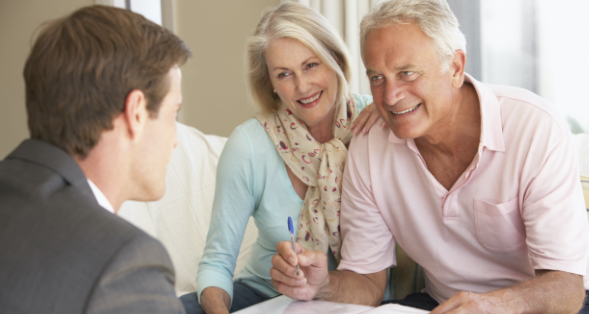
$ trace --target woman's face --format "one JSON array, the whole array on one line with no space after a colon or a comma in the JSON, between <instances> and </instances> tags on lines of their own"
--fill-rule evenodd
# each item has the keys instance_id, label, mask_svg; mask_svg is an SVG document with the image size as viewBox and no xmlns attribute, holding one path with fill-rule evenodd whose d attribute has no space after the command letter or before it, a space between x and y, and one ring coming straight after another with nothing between
<instances>
[{"instance_id":1,"label":"woman's face","mask_svg":"<svg viewBox=\"0 0 589 314\"><path fill-rule=\"evenodd\" d=\"M296 39L288 38L279 38L271 41L265 52L265 58L268 68L270 78L273 88L287 108L310 128L325 125L326 128L331 128L333 123L335 106L334 105L337 93L338 83L337 75L311 50Z\"/></svg>"}]
</instances>

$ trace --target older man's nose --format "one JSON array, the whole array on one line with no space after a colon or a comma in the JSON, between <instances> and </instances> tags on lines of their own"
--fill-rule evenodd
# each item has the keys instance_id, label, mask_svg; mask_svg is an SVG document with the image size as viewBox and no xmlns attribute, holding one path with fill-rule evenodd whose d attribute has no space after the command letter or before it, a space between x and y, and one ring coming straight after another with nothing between
<instances>
[{"instance_id":1,"label":"older man's nose","mask_svg":"<svg viewBox=\"0 0 589 314\"><path fill-rule=\"evenodd\" d=\"M385 101L388 106L393 106L405 97L405 93L400 83L393 80L387 80L385 88L385 93L384 97Z\"/></svg>"}]
</instances>

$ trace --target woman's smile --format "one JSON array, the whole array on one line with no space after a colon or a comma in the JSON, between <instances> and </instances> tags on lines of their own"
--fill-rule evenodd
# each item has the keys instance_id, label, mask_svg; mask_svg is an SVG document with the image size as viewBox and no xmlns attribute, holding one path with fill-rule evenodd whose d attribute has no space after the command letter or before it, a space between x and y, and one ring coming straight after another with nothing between
<instances>
[{"instance_id":1,"label":"woman's smile","mask_svg":"<svg viewBox=\"0 0 589 314\"><path fill-rule=\"evenodd\" d=\"M323 91L321 91L313 96L306 98L297 100L297 102L301 104L303 108L310 108L316 105L320 100L321 94L322 96Z\"/></svg>"},{"instance_id":2,"label":"woman's smile","mask_svg":"<svg viewBox=\"0 0 589 314\"><path fill-rule=\"evenodd\" d=\"M267 65L271 82L273 88L284 104L297 118L304 122L306 126L310 128L320 125L324 126L327 132L331 132L334 117L336 96L338 89L338 79L336 73L310 49L299 41L292 38L277 38L269 42L264 55Z\"/></svg>"}]
</instances>

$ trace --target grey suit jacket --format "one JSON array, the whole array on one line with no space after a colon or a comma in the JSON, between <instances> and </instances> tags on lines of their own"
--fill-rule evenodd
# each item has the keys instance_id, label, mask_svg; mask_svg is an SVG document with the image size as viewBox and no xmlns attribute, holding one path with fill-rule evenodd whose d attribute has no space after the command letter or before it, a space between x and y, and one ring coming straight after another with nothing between
<instances>
[{"instance_id":1,"label":"grey suit jacket","mask_svg":"<svg viewBox=\"0 0 589 314\"><path fill-rule=\"evenodd\" d=\"M99 206L82 171L75 161L61 149L42 141L26 140L0 164L0 313L185 313L182 305L175 296L173 287L174 271L168 255L161 243L127 222Z\"/></svg>"}]
</instances>

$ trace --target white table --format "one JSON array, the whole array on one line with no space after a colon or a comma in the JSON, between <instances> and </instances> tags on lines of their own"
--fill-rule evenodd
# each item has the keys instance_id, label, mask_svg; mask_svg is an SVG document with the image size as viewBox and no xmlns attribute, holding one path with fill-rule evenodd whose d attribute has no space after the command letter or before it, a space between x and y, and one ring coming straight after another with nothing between
<instances>
[{"instance_id":1,"label":"white table","mask_svg":"<svg viewBox=\"0 0 589 314\"><path fill-rule=\"evenodd\" d=\"M414 314L428 313L428 311L417 309L396 304L389 304L378 307L330 302L324 301L295 301L285 296L280 296L236 312L234 313L243 314L297 314L301 313L308 314L357 314L361 313L372 314L385 313Z\"/></svg>"}]
</instances>

